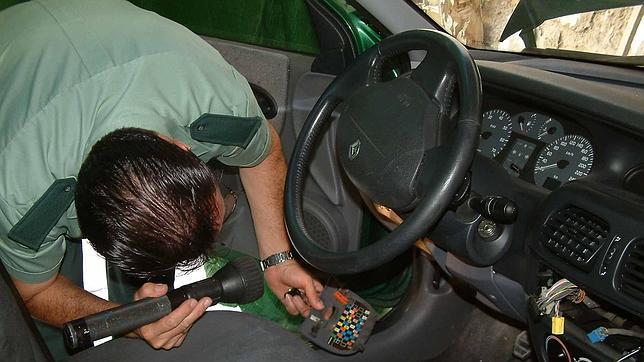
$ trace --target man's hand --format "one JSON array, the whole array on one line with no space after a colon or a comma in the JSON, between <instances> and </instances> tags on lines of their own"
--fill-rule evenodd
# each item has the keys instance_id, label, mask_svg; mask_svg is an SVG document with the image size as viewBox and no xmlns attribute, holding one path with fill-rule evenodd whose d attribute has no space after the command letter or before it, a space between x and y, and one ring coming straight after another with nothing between
<instances>
[{"instance_id":1,"label":"man's hand","mask_svg":"<svg viewBox=\"0 0 644 362\"><path fill-rule=\"evenodd\" d=\"M290 260L268 268L264 272L265 278L270 288L282 302L290 314L295 315L300 314L305 317L309 316L311 307L321 310L325 307L320 298L323 287L321 283L315 279L303 268L294 260ZM291 288L295 288L303 291L302 296L295 296L285 293Z\"/></svg>"},{"instance_id":2,"label":"man's hand","mask_svg":"<svg viewBox=\"0 0 644 362\"><path fill-rule=\"evenodd\" d=\"M200 300L190 299L185 301L176 309L166 316L159 320L139 328L134 333L146 341L151 346L156 349L164 349L168 350L181 345L193 323L202 316L207 308L212 304L212 299L205 297ZM168 287L164 284L145 283L134 295L134 300L137 300L148 297L159 297L165 295Z\"/></svg>"}]
</instances>

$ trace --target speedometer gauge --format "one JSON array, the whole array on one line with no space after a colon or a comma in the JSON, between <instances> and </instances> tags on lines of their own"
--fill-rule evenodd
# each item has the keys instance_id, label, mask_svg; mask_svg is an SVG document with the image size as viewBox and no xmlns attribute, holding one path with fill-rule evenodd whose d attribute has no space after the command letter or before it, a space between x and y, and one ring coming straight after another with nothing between
<instances>
[{"instance_id":1,"label":"speedometer gauge","mask_svg":"<svg viewBox=\"0 0 644 362\"><path fill-rule=\"evenodd\" d=\"M507 144L510 138L512 128L510 115L506 112L500 109L495 109L483 113L481 132L479 146L478 150L484 155L491 158L496 157L503 149Z\"/></svg>"},{"instance_id":2,"label":"speedometer gauge","mask_svg":"<svg viewBox=\"0 0 644 362\"><path fill-rule=\"evenodd\" d=\"M559 138L546 146L539 155L534 170L534 178L537 185L543 186L549 189L554 189L563 183L571 181L588 175L593 165L594 157L594 151L588 139L578 135L568 135Z\"/></svg>"}]
</instances>

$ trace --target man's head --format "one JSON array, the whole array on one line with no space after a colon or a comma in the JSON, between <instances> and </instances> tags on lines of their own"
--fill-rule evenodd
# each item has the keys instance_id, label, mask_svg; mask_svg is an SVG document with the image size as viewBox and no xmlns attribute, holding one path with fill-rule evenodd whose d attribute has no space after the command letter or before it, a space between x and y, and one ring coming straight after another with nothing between
<instances>
[{"instance_id":1,"label":"man's head","mask_svg":"<svg viewBox=\"0 0 644 362\"><path fill-rule=\"evenodd\" d=\"M178 266L189 267L198 264L213 245L217 233L221 225L221 198L218 194L216 177L211 169L190 152L150 131L133 128L126 128L111 132L95 144L80 169L76 193L76 207L81 230L99 253L128 274L144 277L160 274Z\"/></svg>"}]
</instances>

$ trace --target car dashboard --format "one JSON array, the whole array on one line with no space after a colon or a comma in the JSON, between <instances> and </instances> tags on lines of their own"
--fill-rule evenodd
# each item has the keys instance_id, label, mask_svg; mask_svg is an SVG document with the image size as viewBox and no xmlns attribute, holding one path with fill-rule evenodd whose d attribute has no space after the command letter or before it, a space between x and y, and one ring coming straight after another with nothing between
<instances>
[{"instance_id":1,"label":"car dashboard","mask_svg":"<svg viewBox=\"0 0 644 362\"><path fill-rule=\"evenodd\" d=\"M496 240L482 240L476 229L482 221L459 208L436 229L435 240L455 239L457 225L468 230L462 234L465 246L443 241L442 246L473 265L491 265L494 271L522 285L529 302L524 314L531 327L533 345L543 345L543 340L551 333L550 322L534 304L542 289L565 277L585 291L600 310L607 310L641 327L644 314L644 93L641 86L630 87L526 67L486 61L478 61L483 83L482 125L477 155L472 166L472 193L481 196L499 196L515 202L519 211L517 222L510 225L498 225L503 229ZM590 331L586 311L571 313L567 323L579 335L572 347L580 351L592 349L584 334ZM586 356L614 357L631 347L617 344L611 346L614 352L595 355L589 352ZM488 294L490 301L500 296Z\"/></svg>"},{"instance_id":2,"label":"car dashboard","mask_svg":"<svg viewBox=\"0 0 644 362\"><path fill-rule=\"evenodd\" d=\"M558 97L556 88L548 95L535 86L530 93L486 81L484 69L484 90L479 155L491 161L488 165L510 176L499 180L488 176L486 181L499 184L511 194L534 194L538 207L525 209L524 218L517 221L528 224L524 235L517 235L529 240L531 249L547 263L559 270L567 270L572 278L591 287L604 276L611 274L615 280L617 271L618 255L612 255L610 266L606 257L612 254L624 254L627 244L636 244L644 235L641 202L644 198L644 138L638 129L625 129L626 123L613 121L610 107L594 110L572 103L583 95L597 97L582 87L575 90L576 96L569 99ZM628 104L626 99L623 105L633 112L631 121L640 121L632 126L644 127L644 117L641 113L641 101ZM610 283L611 288L599 288L604 295L608 289L619 293L621 283ZM617 245L610 245L615 238L622 247L618 250L609 250ZM644 313L644 304L639 308L628 308L633 312ZM613 300L624 307L623 297ZM561 76L560 81L569 80L567 76Z\"/></svg>"},{"instance_id":3,"label":"car dashboard","mask_svg":"<svg viewBox=\"0 0 644 362\"><path fill-rule=\"evenodd\" d=\"M482 155L497 162L511 176L549 191L553 191L562 185L575 180L590 179L624 188L635 193L644 194L644 185L642 178L641 154L644 150L644 140L578 112L571 114L565 110L559 109L536 107L528 100L502 95L490 90L484 97L481 135L477 151Z\"/></svg>"},{"instance_id":4,"label":"car dashboard","mask_svg":"<svg viewBox=\"0 0 644 362\"><path fill-rule=\"evenodd\" d=\"M586 130L577 123L570 121L566 118L505 101L501 98L494 98L490 96L487 100L482 118L482 127L478 150L481 154L498 162L510 175L553 191L563 183L588 176L594 164L594 148Z\"/></svg>"}]
</instances>

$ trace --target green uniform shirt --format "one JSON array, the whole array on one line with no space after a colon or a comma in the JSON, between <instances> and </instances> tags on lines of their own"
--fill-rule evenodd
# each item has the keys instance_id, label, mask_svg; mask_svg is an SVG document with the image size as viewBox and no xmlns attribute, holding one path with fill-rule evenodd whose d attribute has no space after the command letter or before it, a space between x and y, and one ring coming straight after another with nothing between
<instances>
[{"instance_id":1,"label":"green uniform shirt","mask_svg":"<svg viewBox=\"0 0 644 362\"><path fill-rule=\"evenodd\" d=\"M94 143L109 132L122 127L140 127L179 139L190 146L193 152L205 160L215 156L225 164L236 166L254 166L265 158L270 148L270 133L246 80L209 45L185 28L154 13L142 10L125 1L89 0L44 0L19 4L0 12L0 178L0 258L12 276L28 283L42 282L56 274L65 253L64 237L81 237L74 206L70 207L49 234L37 252L7 238L7 234L56 179L76 177L82 162ZM204 113L263 118L261 125L246 148L198 142L190 138L189 125Z\"/></svg>"}]
</instances>

